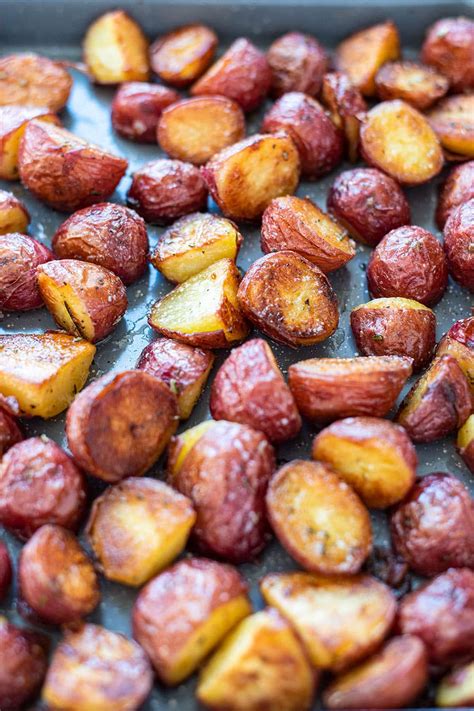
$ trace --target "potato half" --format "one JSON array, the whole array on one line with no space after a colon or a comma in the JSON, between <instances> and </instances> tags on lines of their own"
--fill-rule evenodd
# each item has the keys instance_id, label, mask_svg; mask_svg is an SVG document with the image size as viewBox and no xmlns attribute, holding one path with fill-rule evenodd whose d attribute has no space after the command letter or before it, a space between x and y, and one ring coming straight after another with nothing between
<instances>
[{"instance_id":1,"label":"potato half","mask_svg":"<svg viewBox=\"0 0 474 711\"><path fill-rule=\"evenodd\" d=\"M447 97L438 103L428 114L428 120L444 148L463 159L468 158L474 158L474 93Z\"/></svg>"},{"instance_id":2,"label":"potato half","mask_svg":"<svg viewBox=\"0 0 474 711\"><path fill-rule=\"evenodd\" d=\"M72 77L60 63L34 53L11 54L0 58L0 106L8 105L41 107L41 110L48 109L53 112L60 111L67 102L72 85Z\"/></svg>"},{"instance_id":3,"label":"potato half","mask_svg":"<svg viewBox=\"0 0 474 711\"><path fill-rule=\"evenodd\" d=\"M375 82L378 96L383 100L402 99L421 111L425 110L446 94L449 87L449 81L441 74L429 67L409 61L401 61L385 63L375 76Z\"/></svg>"},{"instance_id":4,"label":"potato half","mask_svg":"<svg viewBox=\"0 0 474 711\"><path fill-rule=\"evenodd\" d=\"M19 178L18 161L18 155L20 142L27 124L31 120L35 119L53 123L59 125L60 123L56 115L46 109L38 107L22 106L0 106L0 179L7 180L16 180Z\"/></svg>"},{"instance_id":5,"label":"potato half","mask_svg":"<svg viewBox=\"0 0 474 711\"><path fill-rule=\"evenodd\" d=\"M17 199L13 193L2 190L0 190L0 235L4 235L14 233L25 233L30 220L30 216L27 209L21 201Z\"/></svg>"},{"instance_id":6,"label":"potato half","mask_svg":"<svg viewBox=\"0 0 474 711\"><path fill-rule=\"evenodd\" d=\"M207 68L213 58L218 42L217 36L213 30L202 24L190 24L179 27L156 40L150 48L150 60L153 71L166 83L178 87L184 87L196 80Z\"/></svg>"},{"instance_id":7,"label":"potato half","mask_svg":"<svg viewBox=\"0 0 474 711\"><path fill-rule=\"evenodd\" d=\"M324 75L322 87L321 99L330 111L331 118L337 127L344 131L348 155L351 162L358 161L360 125L367 111L367 105L358 88L352 84L348 76L342 72L330 72Z\"/></svg>"}]
</instances>

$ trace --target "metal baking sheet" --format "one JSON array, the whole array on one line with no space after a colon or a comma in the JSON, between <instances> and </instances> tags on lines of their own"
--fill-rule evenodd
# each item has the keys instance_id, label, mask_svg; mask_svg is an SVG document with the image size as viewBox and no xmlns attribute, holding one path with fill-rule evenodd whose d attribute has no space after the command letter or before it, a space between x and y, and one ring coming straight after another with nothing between
<instances>
[{"instance_id":1,"label":"metal baking sheet","mask_svg":"<svg viewBox=\"0 0 474 711\"><path fill-rule=\"evenodd\" d=\"M347 34L365 25L390 17L399 25L406 54L416 56L410 48L419 46L426 26L438 18L471 13L473 4L458 2L388 2L366 0L359 5L351 0L298 0L247 0L238 4L225 0L174 0L170 2L129 0L118 4L133 14L151 38L178 25L197 21L206 22L215 28L222 40L221 51L234 36L246 35L263 48L282 32L297 29L312 33L329 48ZM48 56L72 60L80 59L80 40L90 20L111 7L107 0L0 0L0 54L33 49ZM110 108L114 89L91 86L84 76L74 70L74 87L67 107L62 116L64 125L78 135L126 157L130 167L111 201L124 204L133 171L147 161L161 156L158 146L141 146L117 137L110 128ZM130 305L125 317L111 336L99 345L91 373L93 379L107 372L133 368L143 347L155 337L147 322L147 315L152 302L172 287L150 266L144 277L127 289ZM339 330L324 343L297 351L271 343L284 374L293 361L316 356L350 356L356 353L349 325L349 315L353 306L369 300L365 272L371 249L358 245L356 258L329 277L338 295L341 316ZM130 610L138 591L101 579L102 601L89 620L130 635ZM417 447L421 472L451 471L473 489L473 481L454 448L452 437L435 443ZM47 208L35 199L18 183L0 182L0 188L10 190L27 205L32 218L29 233L49 246L55 230L66 217ZM297 568L276 541L272 541L257 562L240 566L241 571L249 582L255 609L263 605L258 590L258 580L264 573ZM176 689L166 690L157 683L143 709L149 711L191 711L197 707L194 697L195 677ZM471 299L469 293L450 280L446 295L436 309L438 339L456 319L470 316ZM412 212L412 221L440 235L433 221L438 186L443 179L443 173L429 185L407 190ZM0 333L39 332L55 326L46 309L26 313L0 315ZM64 414L46 422L36 418L24 423L29 436L45 433L65 447ZM245 241L239 256L238 265L244 272L260 255L258 226L241 225ZM280 462L297 457L308 458L314 429L306 424L300 438L277 449ZM337 172L349 166L341 166L334 172L316 183L301 182L297 195L310 197L325 209L327 191ZM209 417L207 387L190 419L180 427L185 429ZM14 587L0 608L13 622L23 622L16 609L16 591ZM373 517L375 542L380 545L387 541L385 517L380 514ZM2 530L0 537L5 540L15 562L21 547L17 540ZM265 108L249 118L249 133L256 132ZM91 498L104 489L101 482L90 479ZM417 705L423 709L433 705L432 695L428 691ZM150 245L156 244L160 229L149 226ZM164 464L161 460L148 474L161 478ZM53 627L39 627L55 641L59 635ZM221 351L218 355L214 373L228 353Z\"/></svg>"}]
</instances>

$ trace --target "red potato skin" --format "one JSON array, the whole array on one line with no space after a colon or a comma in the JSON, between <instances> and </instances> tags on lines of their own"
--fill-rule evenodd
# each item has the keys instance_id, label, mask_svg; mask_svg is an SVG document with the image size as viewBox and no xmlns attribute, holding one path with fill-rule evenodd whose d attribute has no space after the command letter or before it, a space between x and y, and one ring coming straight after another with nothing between
<instances>
[{"instance_id":1,"label":"red potato skin","mask_svg":"<svg viewBox=\"0 0 474 711\"><path fill-rule=\"evenodd\" d=\"M474 198L456 207L451 213L445 225L443 233L444 243L444 248L448 265L448 269L453 278L470 291L474 293Z\"/></svg>"},{"instance_id":2,"label":"red potato skin","mask_svg":"<svg viewBox=\"0 0 474 711\"><path fill-rule=\"evenodd\" d=\"M38 692L47 670L47 658L45 641L43 637L31 631L17 627L9 623L5 617L0 617L0 657L2 661L0 668L0 708L4 711L15 711L20 708Z\"/></svg>"},{"instance_id":3,"label":"red potato skin","mask_svg":"<svg viewBox=\"0 0 474 711\"><path fill-rule=\"evenodd\" d=\"M113 100L111 118L113 128L115 132L127 139L142 143L156 143L156 131L159 119L164 109L180 99L180 95L172 89L155 84L144 82L127 82L120 86Z\"/></svg>"},{"instance_id":4,"label":"red potato skin","mask_svg":"<svg viewBox=\"0 0 474 711\"><path fill-rule=\"evenodd\" d=\"M387 233L395 229L411 223L410 206L402 190L396 181L389 176L374 168L357 168L340 173L329 190L327 201L328 209L348 230L355 239L370 246L376 246Z\"/></svg>"},{"instance_id":5,"label":"red potato skin","mask_svg":"<svg viewBox=\"0 0 474 711\"><path fill-rule=\"evenodd\" d=\"M267 53L267 58L272 74L271 93L273 97L277 98L286 93L294 91L302 92L310 96L317 96L321 88L323 76L327 69L329 61L326 52L316 39L311 36L296 32L290 32L274 40Z\"/></svg>"},{"instance_id":6,"label":"red potato skin","mask_svg":"<svg viewBox=\"0 0 474 711\"><path fill-rule=\"evenodd\" d=\"M474 198L474 160L459 165L453 168L450 172L440 191L436 212L436 221L440 230L443 230L446 222L451 213L460 205Z\"/></svg>"},{"instance_id":7,"label":"red potato skin","mask_svg":"<svg viewBox=\"0 0 474 711\"><path fill-rule=\"evenodd\" d=\"M319 102L300 92L289 92L281 97L265 115L261 129L263 133L278 133L283 131L292 139L296 146L300 157L302 174L310 180L316 179L333 169L342 160L343 150L343 141L342 134L335 126L327 115Z\"/></svg>"},{"instance_id":8,"label":"red potato skin","mask_svg":"<svg viewBox=\"0 0 474 711\"><path fill-rule=\"evenodd\" d=\"M469 348L474 350L474 317L471 317L457 321L449 330L446 335L447 336L459 342Z\"/></svg>"},{"instance_id":9,"label":"red potato skin","mask_svg":"<svg viewBox=\"0 0 474 711\"><path fill-rule=\"evenodd\" d=\"M0 540L0 602L5 597L12 580L12 566L8 550L5 544Z\"/></svg>"},{"instance_id":10,"label":"red potato skin","mask_svg":"<svg viewBox=\"0 0 474 711\"><path fill-rule=\"evenodd\" d=\"M12 233L0 237L0 308L9 311L24 311L38 308L44 305L36 281L37 266L54 259L54 255L47 247L28 235Z\"/></svg>"},{"instance_id":11,"label":"red potato skin","mask_svg":"<svg viewBox=\"0 0 474 711\"><path fill-rule=\"evenodd\" d=\"M453 92L468 92L474 88L474 22L466 17L459 17L455 18L444 18L436 22L428 29L421 53L421 58L423 62L434 67L448 78Z\"/></svg>"},{"instance_id":12,"label":"red potato skin","mask_svg":"<svg viewBox=\"0 0 474 711\"><path fill-rule=\"evenodd\" d=\"M23 433L16 419L20 414L20 410L17 401L13 398L8 398L0 394L0 459L9 448L23 439Z\"/></svg>"}]
</instances>

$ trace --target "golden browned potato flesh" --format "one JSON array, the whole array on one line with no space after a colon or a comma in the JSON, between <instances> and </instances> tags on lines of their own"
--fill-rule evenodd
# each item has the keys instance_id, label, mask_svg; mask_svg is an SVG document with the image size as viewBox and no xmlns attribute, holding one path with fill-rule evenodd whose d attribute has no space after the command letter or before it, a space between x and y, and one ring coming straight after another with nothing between
<instances>
[{"instance_id":1,"label":"golden browned potato flesh","mask_svg":"<svg viewBox=\"0 0 474 711\"><path fill-rule=\"evenodd\" d=\"M72 85L72 78L60 63L33 53L13 54L0 58L0 105L35 106L55 112L60 111L67 102Z\"/></svg>"},{"instance_id":2,"label":"golden browned potato flesh","mask_svg":"<svg viewBox=\"0 0 474 711\"><path fill-rule=\"evenodd\" d=\"M474 474L474 415L470 415L464 424L460 429L457 438L457 447L460 455L463 459L470 471Z\"/></svg>"},{"instance_id":3,"label":"golden browned potato flesh","mask_svg":"<svg viewBox=\"0 0 474 711\"><path fill-rule=\"evenodd\" d=\"M321 99L328 109L332 120L338 128L344 131L348 156L351 162L358 161L360 125L367 111L367 105L359 89L352 84L348 76L342 72L329 72L323 76Z\"/></svg>"},{"instance_id":4,"label":"golden browned potato flesh","mask_svg":"<svg viewBox=\"0 0 474 711\"><path fill-rule=\"evenodd\" d=\"M207 420L197 425L182 432L174 437L170 445L168 452L167 471L169 482L174 486L176 477L179 473L186 458L190 451L199 440L209 429L215 425L215 421L211 420Z\"/></svg>"},{"instance_id":5,"label":"golden browned potato flesh","mask_svg":"<svg viewBox=\"0 0 474 711\"><path fill-rule=\"evenodd\" d=\"M467 379L470 386L472 396L474 397L474 318L472 317L467 319L456 322L443 337L439 343L436 352L436 356L449 355L454 357Z\"/></svg>"},{"instance_id":6,"label":"golden browned potato flesh","mask_svg":"<svg viewBox=\"0 0 474 711\"><path fill-rule=\"evenodd\" d=\"M219 40L213 30L203 24L191 24L180 27L157 39L150 48L150 60L152 69L164 82L177 87L184 87L196 80L207 68L212 60Z\"/></svg>"},{"instance_id":7,"label":"golden browned potato flesh","mask_svg":"<svg viewBox=\"0 0 474 711\"><path fill-rule=\"evenodd\" d=\"M30 219L28 211L22 202L12 193L0 189L0 235L12 233L22 233L26 232Z\"/></svg>"},{"instance_id":8,"label":"golden browned potato flesh","mask_svg":"<svg viewBox=\"0 0 474 711\"><path fill-rule=\"evenodd\" d=\"M428 120L439 139L443 148L463 159L474 158L474 93L451 96L446 98L439 102L428 114Z\"/></svg>"},{"instance_id":9,"label":"golden browned potato flesh","mask_svg":"<svg viewBox=\"0 0 474 711\"><path fill-rule=\"evenodd\" d=\"M27 124L30 120L35 119L60 124L59 120L55 114L46 109L38 107L20 106L0 106L0 178L4 180L16 180L19 178L18 161L18 155L20 142Z\"/></svg>"},{"instance_id":10,"label":"golden browned potato flesh","mask_svg":"<svg viewBox=\"0 0 474 711\"><path fill-rule=\"evenodd\" d=\"M405 101L421 111L425 110L446 94L450 84L445 77L429 67L410 61L387 62L378 72L375 78L377 93L380 99L385 100L400 99Z\"/></svg>"},{"instance_id":11,"label":"golden browned potato flesh","mask_svg":"<svg viewBox=\"0 0 474 711\"><path fill-rule=\"evenodd\" d=\"M474 661L473 661L455 669L441 680L436 693L436 705L440 707L464 707L468 708L474 705Z\"/></svg>"}]
</instances>

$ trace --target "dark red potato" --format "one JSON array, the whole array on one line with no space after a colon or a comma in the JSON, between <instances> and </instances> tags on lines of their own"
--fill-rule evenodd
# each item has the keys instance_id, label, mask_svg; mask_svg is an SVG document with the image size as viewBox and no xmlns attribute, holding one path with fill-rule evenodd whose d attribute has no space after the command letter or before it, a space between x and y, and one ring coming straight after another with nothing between
<instances>
[{"instance_id":1,"label":"dark red potato","mask_svg":"<svg viewBox=\"0 0 474 711\"><path fill-rule=\"evenodd\" d=\"M12 578L12 567L10 558L8 550L5 544L0 540L0 601L4 598L7 592L11 582Z\"/></svg>"},{"instance_id":2,"label":"dark red potato","mask_svg":"<svg viewBox=\"0 0 474 711\"><path fill-rule=\"evenodd\" d=\"M15 397L6 397L0 394L0 459L9 448L23 439L23 433L16 418L20 415L20 409Z\"/></svg>"},{"instance_id":3,"label":"dark red potato","mask_svg":"<svg viewBox=\"0 0 474 711\"><path fill-rule=\"evenodd\" d=\"M455 18L444 18L437 21L428 29L421 53L422 61L434 67L449 79L452 91L461 92L467 92L474 88L474 22L465 16Z\"/></svg>"},{"instance_id":4,"label":"dark red potato","mask_svg":"<svg viewBox=\"0 0 474 711\"><path fill-rule=\"evenodd\" d=\"M113 129L120 135L131 140L142 143L156 143L156 130L160 116L165 108L180 99L180 95L175 91L167 87L145 82L127 82L120 86L113 100L111 117Z\"/></svg>"},{"instance_id":5,"label":"dark red potato","mask_svg":"<svg viewBox=\"0 0 474 711\"><path fill-rule=\"evenodd\" d=\"M9 623L5 617L0 616L0 658L3 662L0 666L0 708L4 711L15 711L20 708L38 692L47 670L47 658L45 640L40 635L28 630L17 627Z\"/></svg>"},{"instance_id":6,"label":"dark red potato","mask_svg":"<svg viewBox=\"0 0 474 711\"><path fill-rule=\"evenodd\" d=\"M474 198L456 207L451 213L445 225L443 234L444 240L444 248L448 265L448 269L453 278L470 291L474 291Z\"/></svg>"},{"instance_id":7,"label":"dark red potato","mask_svg":"<svg viewBox=\"0 0 474 711\"><path fill-rule=\"evenodd\" d=\"M36 270L39 265L54 259L54 255L46 246L29 236L17 233L11 233L1 236L0 241L0 308L9 311L23 311L41 307L43 303L36 281Z\"/></svg>"},{"instance_id":8,"label":"dark red potato","mask_svg":"<svg viewBox=\"0 0 474 711\"><path fill-rule=\"evenodd\" d=\"M474 198L474 161L468 161L457 166L452 169L441 189L436 212L436 219L439 229L442 230L448 218L453 210L463 203L468 201Z\"/></svg>"},{"instance_id":9,"label":"dark red potato","mask_svg":"<svg viewBox=\"0 0 474 711\"><path fill-rule=\"evenodd\" d=\"M271 45L267 53L267 59L272 72L271 94L277 98L286 93L294 91L302 92L310 96L316 96L320 91L323 77L328 65L328 58L326 52L316 39L311 36L297 32L290 32L275 40Z\"/></svg>"}]
</instances>

